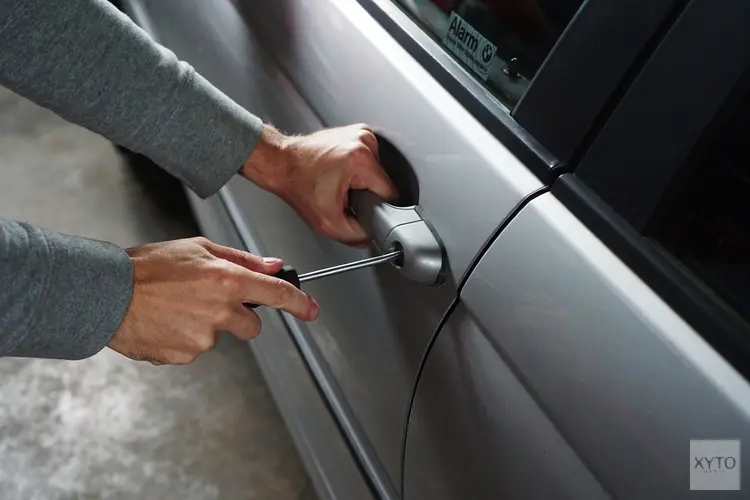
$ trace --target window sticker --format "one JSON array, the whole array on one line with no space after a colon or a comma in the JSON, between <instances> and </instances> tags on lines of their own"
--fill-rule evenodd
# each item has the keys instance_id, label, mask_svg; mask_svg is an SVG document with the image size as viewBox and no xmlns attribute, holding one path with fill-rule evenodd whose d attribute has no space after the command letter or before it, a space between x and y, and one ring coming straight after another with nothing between
<instances>
[{"instance_id":1,"label":"window sticker","mask_svg":"<svg viewBox=\"0 0 750 500\"><path fill-rule=\"evenodd\" d=\"M467 66L473 70L483 81L487 80L490 67L496 55L497 47L488 40L480 33L454 12L452 12L449 21L449 27L443 39L444 45Z\"/></svg>"}]
</instances>

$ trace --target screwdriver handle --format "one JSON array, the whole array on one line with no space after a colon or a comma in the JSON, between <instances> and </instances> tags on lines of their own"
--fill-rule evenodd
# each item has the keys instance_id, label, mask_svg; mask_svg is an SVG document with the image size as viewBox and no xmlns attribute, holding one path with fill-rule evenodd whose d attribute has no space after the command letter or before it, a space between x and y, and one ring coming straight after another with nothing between
<instances>
[{"instance_id":1,"label":"screwdriver handle","mask_svg":"<svg viewBox=\"0 0 750 500\"><path fill-rule=\"evenodd\" d=\"M294 267L290 266L284 266L281 270L274 274L273 276L293 284L296 288L300 289L301 285L298 273ZM251 310L259 307L259 304L245 303L243 305L247 308Z\"/></svg>"}]
</instances>

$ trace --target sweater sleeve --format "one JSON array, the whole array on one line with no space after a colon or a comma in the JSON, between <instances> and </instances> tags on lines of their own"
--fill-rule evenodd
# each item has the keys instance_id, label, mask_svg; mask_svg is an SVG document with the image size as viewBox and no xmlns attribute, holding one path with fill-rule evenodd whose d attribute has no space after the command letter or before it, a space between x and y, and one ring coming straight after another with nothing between
<instances>
[{"instance_id":1,"label":"sweater sleeve","mask_svg":"<svg viewBox=\"0 0 750 500\"><path fill-rule=\"evenodd\" d=\"M131 262L124 250L112 244L45 231L26 224L0 219L0 356L82 359L92 355L104 348L120 325L128 309L132 295L133 277Z\"/></svg>"},{"instance_id":2,"label":"sweater sleeve","mask_svg":"<svg viewBox=\"0 0 750 500\"><path fill-rule=\"evenodd\" d=\"M203 197L213 194L239 170L259 140L262 122L213 86L186 63L178 60L173 53L156 43L128 18L105 0L0 0L0 84L33 101L52 110L64 118L105 136L116 143L150 158Z\"/></svg>"},{"instance_id":3,"label":"sweater sleeve","mask_svg":"<svg viewBox=\"0 0 750 500\"><path fill-rule=\"evenodd\" d=\"M157 43L105 0L0 0L0 84L131 150L146 155L182 181L203 198L214 193L240 169L259 139L263 123L212 86L189 66ZM0 356L18 356L77 359L92 355L105 346L124 318L130 303L133 283L130 259L123 250L111 244L49 232L24 224L0 220Z\"/></svg>"}]
</instances>

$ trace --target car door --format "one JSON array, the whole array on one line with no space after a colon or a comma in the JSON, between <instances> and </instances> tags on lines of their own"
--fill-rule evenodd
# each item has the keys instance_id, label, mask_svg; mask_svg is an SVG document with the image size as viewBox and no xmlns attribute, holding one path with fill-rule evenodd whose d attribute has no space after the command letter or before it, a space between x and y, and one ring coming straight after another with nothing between
<instances>
[{"instance_id":1,"label":"car door","mask_svg":"<svg viewBox=\"0 0 750 500\"><path fill-rule=\"evenodd\" d=\"M420 219L441 244L443 263L442 286L432 287L410 279L406 268L382 267L305 285L321 304L321 318L312 324L302 324L284 315L263 311L267 332L253 344L272 387L319 490L335 496L337 478L343 473L309 425L312 418L299 403L279 393L279 388L303 387L311 381L274 386L276 378L287 376L279 363L288 362L291 344L372 492L383 499L398 496L401 492L403 435L414 382L434 333L451 310L459 289L497 230L564 167L674 2L631 2L626 5L613 1L567 2L564 7L546 5L547 33L523 34L492 10L493 23L482 24L491 3L366 0L245 0L204 2L197 0L146 0L131 3L130 11L144 27L241 104L289 133L305 133L322 127L358 122L373 124L381 136L381 162L398 182L410 215ZM317 237L281 201L238 178L207 202L192 200L207 235L284 259L304 272L370 255ZM277 338L291 338L290 344L274 346ZM519 23L538 22L537 12ZM345 498L362 498L356 485L347 486L358 492Z\"/></svg>"},{"instance_id":2,"label":"car door","mask_svg":"<svg viewBox=\"0 0 750 500\"><path fill-rule=\"evenodd\" d=\"M393 266L372 269L304 285L320 304L322 313L318 321L305 325L284 315L281 330L266 331L263 336L291 335L372 490L383 499L398 496L405 415L417 370L427 345L456 292L456 286L498 223L526 196L543 184L410 56L358 3L349 1L215 2L158 1L141 4L152 30L160 40L245 107L289 133L305 133L324 127L356 122L369 122L381 132L381 161L392 168L412 169L419 187L407 193L443 243L445 266L442 286L431 286L411 281ZM302 271L332 266L370 255L370 251L351 249L315 235L285 203L238 178L224 189L219 197L251 250L281 257ZM322 474L334 477L341 472L332 466ZM459 206L452 193L465 193ZM315 460L326 453L317 449ZM268 353L258 350L261 359Z\"/></svg>"},{"instance_id":3,"label":"car door","mask_svg":"<svg viewBox=\"0 0 750 500\"><path fill-rule=\"evenodd\" d=\"M420 377L407 433L404 498L643 499L680 499L703 494L700 498L736 498L750 470L740 451L750 438L750 227L746 216L750 197L747 136L750 122L750 9L745 1L692 0L680 10L603 125L579 164L555 181L550 191L533 198L501 231L461 289L461 299L438 336ZM694 60L711 61L696 72Z\"/></svg>"}]
</instances>

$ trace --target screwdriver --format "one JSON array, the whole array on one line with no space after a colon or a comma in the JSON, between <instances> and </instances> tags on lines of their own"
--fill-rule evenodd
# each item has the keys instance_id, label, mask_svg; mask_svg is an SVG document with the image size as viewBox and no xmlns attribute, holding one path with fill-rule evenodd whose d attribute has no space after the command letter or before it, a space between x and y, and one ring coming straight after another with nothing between
<instances>
[{"instance_id":1,"label":"screwdriver","mask_svg":"<svg viewBox=\"0 0 750 500\"><path fill-rule=\"evenodd\" d=\"M403 254L402 250L397 250L381 255L357 261L336 266L306 273L299 274L293 266L285 266L278 272L272 276L286 281L292 284L299 289L303 283L333 276L361 269L372 267L381 264L396 261ZM258 304L245 303L244 306L252 310L260 306Z\"/></svg>"}]
</instances>

